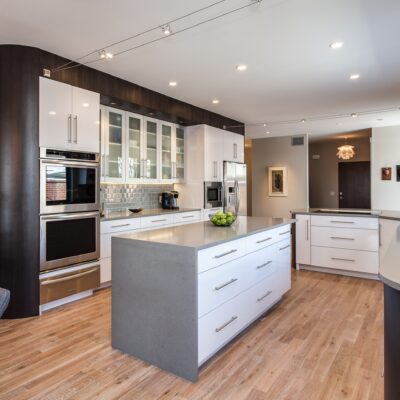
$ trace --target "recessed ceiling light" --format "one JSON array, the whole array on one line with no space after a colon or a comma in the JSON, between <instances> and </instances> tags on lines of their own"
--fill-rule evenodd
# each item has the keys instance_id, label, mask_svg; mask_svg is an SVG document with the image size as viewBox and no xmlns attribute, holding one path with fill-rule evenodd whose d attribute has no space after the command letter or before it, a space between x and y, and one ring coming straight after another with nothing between
<instances>
[{"instance_id":1,"label":"recessed ceiling light","mask_svg":"<svg viewBox=\"0 0 400 400\"><path fill-rule=\"evenodd\" d=\"M270 131L266 131L266 134L270 134Z\"/></svg>"},{"instance_id":2,"label":"recessed ceiling light","mask_svg":"<svg viewBox=\"0 0 400 400\"><path fill-rule=\"evenodd\" d=\"M52 116L56 115L56 112L55 111L51 111L50 110L49 115L53 115Z\"/></svg>"},{"instance_id":3,"label":"recessed ceiling light","mask_svg":"<svg viewBox=\"0 0 400 400\"><path fill-rule=\"evenodd\" d=\"M175 81L170 81L169 84L169 86L173 87L177 86L177 82Z\"/></svg>"},{"instance_id":4,"label":"recessed ceiling light","mask_svg":"<svg viewBox=\"0 0 400 400\"><path fill-rule=\"evenodd\" d=\"M219 104L220 101L217 99L213 99L212 102L214 104Z\"/></svg>"},{"instance_id":5,"label":"recessed ceiling light","mask_svg":"<svg viewBox=\"0 0 400 400\"><path fill-rule=\"evenodd\" d=\"M330 43L329 47L333 49L338 49L342 48L344 43L340 41L337 41Z\"/></svg>"},{"instance_id":6,"label":"recessed ceiling light","mask_svg":"<svg viewBox=\"0 0 400 400\"><path fill-rule=\"evenodd\" d=\"M264 122L263 127L266 127L268 125L265 123Z\"/></svg>"},{"instance_id":7,"label":"recessed ceiling light","mask_svg":"<svg viewBox=\"0 0 400 400\"><path fill-rule=\"evenodd\" d=\"M351 113L351 117L353 118L357 118L358 117L357 113Z\"/></svg>"},{"instance_id":8,"label":"recessed ceiling light","mask_svg":"<svg viewBox=\"0 0 400 400\"><path fill-rule=\"evenodd\" d=\"M83 107L87 108L88 106L89 108L89 103L83 103L83 105L82 103Z\"/></svg>"},{"instance_id":9,"label":"recessed ceiling light","mask_svg":"<svg viewBox=\"0 0 400 400\"><path fill-rule=\"evenodd\" d=\"M355 74L351 74L349 78L351 80L356 80L360 78L360 75L356 73Z\"/></svg>"},{"instance_id":10,"label":"recessed ceiling light","mask_svg":"<svg viewBox=\"0 0 400 400\"><path fill-rule=\"evenodd\" d=\"M307 121L303 118L302 120L301 118L301 122L304 123Z\"/></svg>"},{"instance_id":11,"label":"recessed ceiling light","mask_svg":"<svg viewBox=\"0 0 400 400\"><path fill-rule=\"evenodd\" d=\"M239 65L237 65L236 68L238 71L245 71L247 69L247 65L241 64Z\"/></svg>"}]
</instances>

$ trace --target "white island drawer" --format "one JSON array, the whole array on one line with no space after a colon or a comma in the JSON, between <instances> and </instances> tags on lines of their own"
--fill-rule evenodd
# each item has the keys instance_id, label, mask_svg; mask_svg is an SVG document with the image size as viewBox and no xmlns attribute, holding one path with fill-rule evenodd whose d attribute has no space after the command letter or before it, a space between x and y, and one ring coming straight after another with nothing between
<instances>
[{"instance_id":1,"label":"white island drawer","mask_svg":"<svg viewBox=\"0 0 400 400\"><path fill-rule=\"evenodd\" d=\"M379 222L378 218L372 217L350 217L333 215L331 216L321 216L311 215L311 226L323 226L330 227L347 228L370 229L378 229Z\"/></svg>"},{"instance_id":2,"label":"white island drawer","mask_svg":"<svg viewBox=\"0 0 400 400\"><path fill-rule=\"evenodd\" d=\"M174 214L173 218L174 224L183 224L200 221L201 219L201 212L199 211L195 211L191 212L185 212Z\"/></svg>"},{"instance_id":3,"label":"white island drawer","mask_svg":"<svg viewBox=\"0 0 400 400\"><path fill-rule=\"evenodd\" d=\"M249 252L257 250L288 238L291 236L291 225L290 224L274 229L268 230L263 232L248 236L246 239L246 247Z\"/></svg>"},{"instance_id":4,"label":"white island drawer","mask_svg":"<svg viewBox=\"0 0 400 400\"><path fill-rule=\"evenodd\" d=\"M173 214L169 214L167 215L159 215L151 217L142 217L141 220L141 228L143 229L156 227L160 226L171 225L174 223L173 218Z\"/></svg>"},{"instance_id":5,"label":"white island drawer","mask_svg":"<svg viewBox=\"0 0 400 400\"><path fill-rule=\"evenodd\" d=\"M121 232L138 229L141 227L141 218L130 218L128 219L120 219L108 221L101 221L100 226L100 234L111 233Z\"/></svg>"},{"instance_id":6,"label":"white island drawer","mask_svg":"<svg viewBox=\"0 0 400 400\"><path fill-rule=\"evenodd\" d=\"M241 239L238 239L219 245L202 250L198 251L198 274L212 268L230 261L239 257L245 254L246 250L245 245L245 240ZM215 228L218 229L225 229L223 228Z\"/></svg>"},{"instance_id":7,"label":"white island drawer","mask_svg":"<svg viewBox=\"0 0 400 400\"><path fill-rule=\"evenodd\" d=\"M356 250L377 251L379 250L379 235L377 230L363 229L336 228L332 227L322 227L312 226L311 233L311 244L317 246L321 246Z\"/></svg>"},{"instance_id":8,"label":"white island drawer","mask_svg":"<svg viewBox=\"0 0 400 400\"><path fill-rule=\"evenodd\" d=\"M374 274L378 274L379 266L379 252L362 251L342 249L324 247L312 246L311 249L311 257L312 265L314 266L358 272Z\"/></svg>"}]
</instances>

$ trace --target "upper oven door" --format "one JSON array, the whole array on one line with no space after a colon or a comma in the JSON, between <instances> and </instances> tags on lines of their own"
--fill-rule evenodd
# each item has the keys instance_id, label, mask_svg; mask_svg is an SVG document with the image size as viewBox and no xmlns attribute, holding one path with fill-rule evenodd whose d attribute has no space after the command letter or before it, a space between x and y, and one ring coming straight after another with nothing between
<instances>
[{"instance_id":1,"label":"upper oven door","mask_svg":"<svg viewBox=\"0 0 400 400\"><path fill-rule=\"evenodd\" d=\"M99 243L100 239L100 216L99 212L90 212L86 213L75 213L51 215L44 215L40 217L40 271L53 269L98 259L100 255Z\"/></svg>"},{"instance_id":2,"label":"upper oven door","mask_svg":"<svg viewBox=\"0 0 400 400\"><path fill-rule=\"evenodd\" d=\"M88 162L41 159L40 196L40 214L47 214L69 212L94 211L100 209L99 190L99 167L98 163Z\"/></svg>"}]
</instances>

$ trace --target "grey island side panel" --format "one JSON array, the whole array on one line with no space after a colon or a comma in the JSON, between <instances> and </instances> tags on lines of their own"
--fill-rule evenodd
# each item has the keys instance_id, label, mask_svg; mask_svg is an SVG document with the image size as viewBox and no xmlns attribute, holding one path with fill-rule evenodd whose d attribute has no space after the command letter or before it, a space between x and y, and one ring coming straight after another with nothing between
<instances>
[{"instance_id":1,"label":"grey island side panel","mask_svg":"<svg viewBox=\"0 0 400 400\"><path fill-rule=\"evenodd\" d=\"M197 259L195 249L143 241L131 240L115 237L112 241L113 268L112 273L112 346L117 349L193 382L197 380L198 372L198 332L197 309Z\"/></svg>"},{"instance_id":2,"label":"grey island side panel","mask_svg":"<svg viewBox=\"0 0 400 400\"><path fill-rule=\"evenodd\" d=\"M379 276L383 283L400 292L400 225L396 230L395 234L389 246L388 250L381 263L379 271Z\"/></svg>"}]
</instances>

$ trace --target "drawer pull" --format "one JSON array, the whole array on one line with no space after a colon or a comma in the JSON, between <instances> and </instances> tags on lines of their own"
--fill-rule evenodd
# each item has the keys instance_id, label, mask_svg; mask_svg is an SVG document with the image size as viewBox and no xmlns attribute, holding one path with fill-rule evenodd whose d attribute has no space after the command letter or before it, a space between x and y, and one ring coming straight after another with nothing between
<instances>
[{"instance_id":1,"label":"drawer pull","mask_svg":"<svg viewBox=\"0 0 400 400\"><path fill-rule=\"evenodd\" d=\"M193 215L190 215L186 216L182 216L182 219L192 218L196 217Z\"/></svg>"},{"instance_id":2,"label":"drawer pull","mask_svg":"<svg viewBox=\"0 0 400 400\"><path fill-rule=\"evenodd\" d=\"M290 247L290 245L286 245L288 246L285 246L279 249L281 251L286 249Z\"/></svg>"},{"instance_id":3,"label":"drawer pull","mask_svg":"<svg viewBox=\"0 0 400 400\"><path fill-rule=\"evenodd\" d=\"M231 280L219 286L215 287L216 292L217 291L220 290L225 287L237 281L239 279L235 278L232 278Z\"/></svg>"},{"instance_id":4,"label":"drawer pull","mask_svg":"<svg viewBox=\"0 0 400 400\"><path fill-rule=\"evenodd\" d=\"M115 228L122 227L130 226L132 224L127 223L129 224L125 224L115 225L111 226L111 228Z\"/></svg>"},{"instance_id":5,"label":"drawer pull","mask_svg":"<svg viewBox=\"0 0 400 400\"><path fill-rule=\"evenodd\" d=\"M290 231L287 231L279 233L279 235L291 234L289 233L292 231L288 230Z\"/></svg>"},{"instance_id":6,"label":"drawer pull","mask_svg":"<svg viewBox=\"0 0 400 400\"><path fill-rule=\"evenodd\" d=\"M339 261L354 262L356 261L353 259L349 259L341 258L331 257L332 260Z\"/></svg>"},{"instance_id":7,"label":"drawer pull","mask_svg":"<svg viewBox=\"0 0 400 400\"><path fill-rule=\"evenodd\" d=\"M256 243L258 244L268 241L272 239L272 237L267 237L269 238L262 239L257 241Z\"/></svg>"},{"instance_id":8,"label":"drawer pull","mask_svg":"<svg viewBox=\"0 0 400 400\"><path fill-rule=\"evenodd\" d=\"M259 302L263 300L267 297L272 293L272 291L268 291L266 294L256 300Z\"/></svg>"},{"instance_id":9,"label":"drawer pull","mask_svg":"<svg viewBox=\"0 0 400 400\"><path fill-rule=\"evenodd\" d=\"M76 278L90 274L96 271L99 268L93 268L95 269L90 269L90 270L75 274L73 274L66 276L58 278L52 278L45 280L41 281L40 284L41 286L52 284L69 280L76 279Z\"/></svg>"},{"instance_id":10,"label":"drawer pull","mask_svg":"<svg viewBox=\"0 0 400 400\"><path fill-rule=\"evenodd\" d=\"M218 259L231 254L237 252L237 249L233 249L229 251L218 255L214 256L215 259Z\"/></svg>"},{"instance_id":11,"label":"drawer pull","mask_svg":"<svg viewBox=\"0 0 400 400\"><path fill-rule=\"evenodd\" d=\"M153 220L151 221L152 223L163 222L167 221L167 219L159 219L157 220Z\"/></svg>"},{"instance_id":12,"label":"drawer pull","mask_svg":"<svg viewBox=\"0 0 400 400\"><path fill-rule=\"evenodd\" d=\"M336 223L349 224L353 224L356 222L352 221L337 221L333 220L329 222L332 223Z\"/></svg>"},{"instance_id":13,"label":"drawer pull","mask_svg":"<svg viewBox=\"0 0 400 400\"><path fill-rule=\"evenodd\" d=\"M239 317L237 316L233 316L231 319L218 328L215 329L215 330L217 333L221 331L222 330L233 322Z\"/></svg>"},{"instance_id":14,"label":"drawer pull","mask_svg":"<svg viewBox=\"0 0 400 400\"><path fill-rule=\"evenodd\" d=\"M256 269L261 269L272 263L272 259L271 261L269 261L263 264L256 267Z\"/></svg>"},{"instance_id":15,"label":"drawer pull","mask_svg":"<svg viewBox=\"0 0 400 400\"><path fill-rule=\"evenodd\" d=\"M338 240L346 240L353 241L356 239L352 238L340 237L336 237L332 236L334 237L330 237L331 239Z\"/></svg>"}]
</instances>

